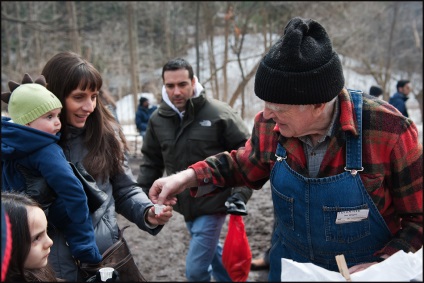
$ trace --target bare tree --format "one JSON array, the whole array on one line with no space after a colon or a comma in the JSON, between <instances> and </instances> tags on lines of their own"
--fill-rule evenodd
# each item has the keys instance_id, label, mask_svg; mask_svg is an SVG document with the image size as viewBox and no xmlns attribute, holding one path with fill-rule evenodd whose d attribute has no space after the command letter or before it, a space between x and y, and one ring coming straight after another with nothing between
<instances>
[{"instance_id":1,"label":"bare tree","mask_svg":"<svg viewBox=\"0 0 424 283\"><path fill-rule=\"evenodd\" d=\"M15 53L16 53L16 61L15 65L17 72L18 70L19 74L22 68L23 59L22 52L23 47L22 46L22 27L21 23L18 22L16 25L16 29L17 41ZM20 4L19 2L15 2L15 12L16 18L19 18L20 14Z\"/></svg>"},{"instance_id":2,"label":"bare tree","mask_svg":"<svg viewBox=\"0 0 424 283\"><path fill-rule=\"evenodd\" d=\"M200 49L199 51L200 37L199 33L200 27L200 4L197 0L196 5L196 11L195 30L195 40L196 60L196 74L198 78L199 81L200 79Z\"/></svg>"},{"instance_id":3,"label":"bare tree","mask_svg":"<svg viewBox=\"0 0 424 283\"><path fill-rule=\"evenodd\" d=\"M168 2L164 2L166 1L162 2L161 3L162 7L164 16L162 21L163 23L165 46L165 56L168 58L170 58L172 54L171 49L171 34L169 20L169 6Z\"/></svg>"},{"instance_id":4,"label":"bare tree","mask_svg":"<svg viewBox=\"0 0 424 283\"><path fill-rule=\"evenodd\" d=\"M35 62L41 63L41 52L40 35L38 30L34 30L33 35L33 39L34 45L33 43L34 48L33 57L34 55ZM36 11L39 3L33 2L29 2L29 20L33 22L37 20L36 16L37 18L38 11Z\"/></svg>"},{"instance_id":5,"label":"bare tree","mask_svg":"<svg viewBox=\"0 0 424 283\"><path fill-rule=\"evenodd\" d=\"M211 88L218 98L240 108L240 102L247 107L252 95L250 82L255 73L255 66L247 65L247 52L256 49L255 58L259 61L262 54L283 32L286 22L294 16L311 17L325 26L333 42L333 46L342 57L344 65L364 76L372 76L377 84L385 86L385 100L393 91L394 80L412 77L413 93L422 106L422 35L423 31L422 2L410 1L399 2L387 1L355 2L349 1L309 2L277 1L236 1L210 2L167 1L132 2L134 15L130 18L128 2L121 1L72 1L63 3L59 1L31 2L2 1L2 87L7 86L7 81L19 79L24 71L39 73L46 60L59 51L71 49L85 54L102 73L105 83L112 88L117 96L144 90L159 91L163 83L157 73L165 61L175 56L188 57L187 51L193 47L197 48L196 71L206 88ZM235 60L241 73L239 81L228 82L230 64L234 64ZM223 36L226 46L216 46L214 36ZM258 36L257 44L246 43L252 36ZM255 9L252 13L248 8L254 5ZM234 47L234 51L229 48L230 42ZM129 29L129 20L134 27ZM212 78L205 78L207 73ZM231 11L231 5L236 9Z\"/></svg>"},{"instance_id":6,"label":"bare tree","mask_svg":"<svg viewBox=\"0 0 424 283\"><path fill-rule=\"evenodd\" d=\"M209 69L211 73L211 79L212 93L214 98L219 99L220 97L220 89L218 80L218 76L216 74L217 65L215 57L216 56L214 48L215 28L214 30L215 22L214 15L216 14L213 12L214 8L214 2L202 2L203 14L204 19L205 23L205 32L207 40Z\"/></svg>"},{"instance_id":7,"label":"bare tree","mask_svg":"<svg viewBox=\"0 0 424 283\"><path fill-rule=\"evenodd\" d=\"M253 75L253 71L256 70L257 66L256 67L250 72L252 75L247 78L244 73L244 69L241 61L241 57L245 35L248 33L248 25L254 12L256 9L257 2L253 2L250 6L249 4L244 11L244 19L242 27L240 29L237 25L234 33L235 41L234 45L231 46L233 51L236 55L238 64L241 74L242 81L241 81L240 85L245 86L250 79ZM230 105L234 105L231 102L235 103L234 102L239 94L241 94L241 99L242 103L241 110L241 117L244 118L245 104L245 87L241 87L239 91L235 90L237 91L231 96Z\"/></svg>"},{"instance_id":8,"label":"bare tree","mask_svg":"<svg viewBox=\"0 0 424 283\"><path fill-rule=\"evenodd\" d=\"M2 22L1 26L2 34L2 44L4 48L3 50L2 48L2 61L6 67L9 67L11 60L11 51L10 36L10 32L9 30L10 28L7 20L3 19L3 16L1 22ZM5 14L9 14L8 9L9 11L9 5L4 4L4 7L2 3L2 10Z\"/></svg>"},{"instance_id":9,"label":"bare tree","mask_svg":"<svg viewBox=\"0 0 424 283\"><path fill-rule=\"evenodd\" d=\"M128 22L128 29L129 43L130 53L131 81L132 89L134 105L134 111L136 111L138 104L138 86L139 82L138 77L138 62L137 49L138 51L137 44L137 28L135 24L134 17L134 2L127 2Z\"/></svg>"},{"instance_id":10,"label":"bare tree","mask_svg":"<svg viewBox=\"0 0 424 283\"><path fill-rule=\"evenodd\" d=\"M224 18L225 22L224 41L224 46L223 63L222 67L223 77L223 91L222 100L226 102L228 99L228 77L227 73L228 55L228 49L229 51L228 45L230 29L233 26L234 22L234 6L229 1L227 4L226 13Z\"/></svg>"},{"instance_id":11,"label":"bare tree","mask_svg":"<svg viewBox=\"0 0 424 283\"><path fill-rule=\"evenodd\" d=\"M72 50L77 53L81 53L81 45L78 27L77 14L75 3L74 1L66 1L66 5L68 14L68 18L70 34L71 42L72 46Z\"/></svg>"}]
</instances>

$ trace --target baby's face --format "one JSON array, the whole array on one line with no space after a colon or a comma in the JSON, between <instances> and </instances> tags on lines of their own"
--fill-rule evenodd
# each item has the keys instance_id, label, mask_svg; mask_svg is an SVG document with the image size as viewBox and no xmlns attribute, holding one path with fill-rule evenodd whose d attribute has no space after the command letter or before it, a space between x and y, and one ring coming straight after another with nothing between
<instances>
[{"instance_id":1,"label":"baby's face","mask_svg":"<svg viewBox=\"0 0 424 283\"><path fill-rule=\"evenodd\" d=\"M46 113L40 117L33 121L27 124L29 127L37 129L41 131L55 135L59 132L61 128L61 124L60 119L61 108L57 108Z\"/></svg>"},{"instance_id":2,"label":"baby's face","mask_svg":"<svg viewBox=\"0 0 424 283\"><path fill-rule=\"evenodd\" d=\"M26 259L24 264L24 268L31 269L38 269L43 267L47 265L50 248L53 244L53 242L47 234L47 220L44 211L38 207L34 207L30 206L32 207L27 207L28 221L29 228L31 237L31 246L30 251Z\"/></svg>"}]
</instances>

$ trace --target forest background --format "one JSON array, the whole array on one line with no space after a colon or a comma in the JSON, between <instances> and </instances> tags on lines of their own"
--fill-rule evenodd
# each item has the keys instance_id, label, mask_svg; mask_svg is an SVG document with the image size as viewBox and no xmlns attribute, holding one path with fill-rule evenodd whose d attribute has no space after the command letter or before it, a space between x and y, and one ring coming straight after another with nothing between
<instances>
[{"instance_id":1,"label":"forest background","mask_svg":"<svg viewBox=\"0 0 424 283\"><path fill-rule=\"evenodd\" d=\"M408 109L422 136L422 120L423 98L422 88L423 62L423 3L419 1L400 2L378 1L369 2L341 1L334 2L258 1L201 1L197 2L173 1L145 1L141 2L107 1L1 1L1 92L9 91L7 83L10 79L20 83L24 73L29 73L32 78L36 78L49 58L60 51L70 50L81 54L99 68L104 80L104 88L108 89L118 103L118 116L128 140L132 142L130 163L133 173L137 178L140 161L140 145L136 142L140 135L135 132L134 115L139 95L148 95L152 102L159 102L161 98L161 68L170 58L181 57L189 60L206 91L207 95L229 103L241 114L250 129L253 121L253 117L262 107L262 102L255 95L253 90L254 76L260 59L281 35L288 20L296 16L315 19L325 27L342 61L347 87L368 90L371 85L380 85L384 90L383 99L387 101L395 91L396 80L409 78L413 88ZM158 235L150 236L119 215L119 227L130 226L124 233L135 260L143 274L149 281L185 281L185 256L188 248L189 236L182 216L175 212L173 217ZM269 246L273 223L273 210L269 182L261 190L255 191L247 205L249 215L243 217L253 257L259 257ZM267 271L251 271L248 278L249 282L265 282L267 277ZM227 220L221 233L221 241L225 241L228 225ZM7 104L1 103L2 115L7 108Z\"/></svg>"},{"instance_id":2,"label":"forest background","mask_svg":"<svg viewBox=\"0 0 424 283\"><path fill-rule=\"evenodd\" d=\"M413 88L412 95L417 99L422 118L423 101L422 86L423 62L423 17L421 1L398 2L390 1L357 2L353 1L322 2L270 1L147 1L140 2L106 1L1 1L1 91L8 91L7 83L10 79L19 82L25 73L38 77L46 61L58 51L71 50L81 54L99 69L104 79L105 86L118 101L127 94L152 93L160 102L161 78L160 69L166 61L177 56L185 57L190 49L195 50L193 66L196 74L210 95L235 107L245 119L251 120L256 111L246 110L250 103L249 97L255 97L251 87L257 66L261 58L282 33L288 20L296 16L315 19L327 29L336 51L341 55L344 66L349 64L356 73L373 78L375 84L384 89L383 99L387 100L396 91L392 82L401 79L411 79ZM248 36L255 36L256 40L252 43L246 44ZM138 96L134 94L132 108L137 106ZM214 39L218 37L223 37L218 46ZM235 71L239 74L235 79L230 73ZM235 62L238 70L228 67ZM2 102L2 111L7 108ZM253 60L256 64L245 64Z\"/></svg>"}]
</instances>

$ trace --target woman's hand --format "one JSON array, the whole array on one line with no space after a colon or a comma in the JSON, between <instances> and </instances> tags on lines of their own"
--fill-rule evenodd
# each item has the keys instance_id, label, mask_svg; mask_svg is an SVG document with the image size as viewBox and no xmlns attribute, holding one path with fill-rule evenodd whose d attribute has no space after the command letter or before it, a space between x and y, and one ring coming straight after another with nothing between
<instances>
[{"instance_id":1,"label":"woman's hand","mask_svg":"<svg viewBox=\"0 0 424 283\"><path fill-rule=\"evenodd\" d=\"M146 217L146 220L149 224L154 225L162 225L166 224L173 215L173 207L171 206L164 206L161 213L157 214L155 214L155 207L153 206L151 207L150 207Z\"/></svg>"}]
</instances>

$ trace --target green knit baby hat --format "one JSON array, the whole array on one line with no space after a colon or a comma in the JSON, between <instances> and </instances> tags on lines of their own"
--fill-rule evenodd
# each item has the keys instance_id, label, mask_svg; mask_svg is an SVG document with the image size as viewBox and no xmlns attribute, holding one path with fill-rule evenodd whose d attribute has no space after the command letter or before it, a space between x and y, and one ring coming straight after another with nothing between
<instances>
[{"instance_id":1,"label":"green knit baby hat","mask_svg":"<svg viewBox=\"0 0 424 283\"><path fill-rule=\"evenodd\" d=\"M9 80L9 87L11 91L10 95L7 93L2 94L2 100L8 103L8 111L11 118L15 123L23 125L30 123L48 112L55 109L62 108L62 105L59 99L45 87L46 84L44 76L40 76L34 83L28 74L25 75L21 85Z\"/></svg>"}]
</instances>

